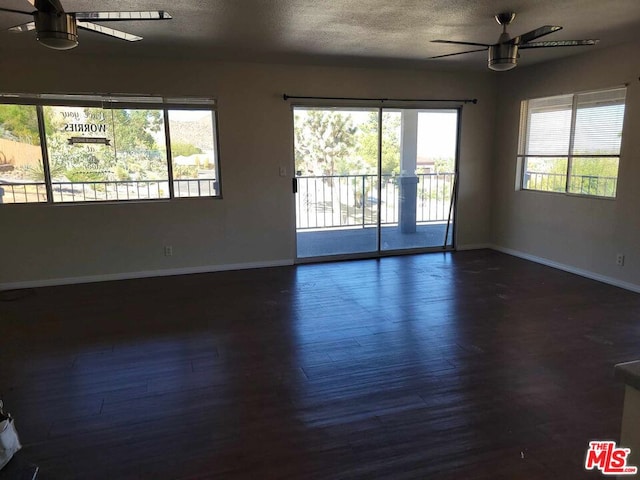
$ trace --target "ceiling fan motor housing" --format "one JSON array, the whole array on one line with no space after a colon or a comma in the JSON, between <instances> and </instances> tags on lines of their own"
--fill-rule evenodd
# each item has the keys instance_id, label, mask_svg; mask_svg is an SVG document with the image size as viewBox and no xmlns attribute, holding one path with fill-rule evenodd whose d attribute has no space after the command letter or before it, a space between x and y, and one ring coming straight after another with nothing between
<instances>
[{"instance_id":1,"label":"ceiling fan motor housing","mask_svg":"<svg viewBox=\"0 0 640 480\"><path fill-rule=\"evenodd\" d=\"M37 12L34 14L37 34L37 40L49 48L60 50L67 50L76 47L78 43L77 25L74 17L70 14L62 13Z\"/></svg>"},{"instance_id":2,"label":"ceiling fan motor housing","mask_svg":"<svg viewBox=\"0 0 640 480\"><path fill-rule=\"evenodd\" d=\"M490 46L488 53L488 65L491 70L500 71L504 71L512 69L517 66L518 45L512 42L508 34L505 31L500 37L498 43Z\"/></svg>"}]
</instances>

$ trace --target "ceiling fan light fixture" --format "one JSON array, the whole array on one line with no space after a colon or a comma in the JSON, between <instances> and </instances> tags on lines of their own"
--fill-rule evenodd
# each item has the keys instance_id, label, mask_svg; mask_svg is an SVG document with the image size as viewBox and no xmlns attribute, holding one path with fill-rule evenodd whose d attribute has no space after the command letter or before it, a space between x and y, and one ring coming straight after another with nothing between
<instances>
[{"instance_id":1,"label":"ceiling fan light fixture","mask_svg":"<svg viewBox=\"0 0 640 480\"><path fill-rule=\"evenodd\" d=\"M42 44L49 48L59 50L68 50L76 47L78 43L77 25L74 16L64 13L53 13L37 12L35 16L37 35L37 40Z\"/></svg>"},{"instance_id":2,"label":"ceiling fan light fixture","mask_svg":"<svg viewBox=\"0 0 640 480\"><path fill-rule=\"evenodd\" d=\"M498 43L498 44L490 46L488 56L488 66L491 70L498 71L505 71L513 69L517 66L518 46L511 43Z\"/></svg>"}]
</instances>

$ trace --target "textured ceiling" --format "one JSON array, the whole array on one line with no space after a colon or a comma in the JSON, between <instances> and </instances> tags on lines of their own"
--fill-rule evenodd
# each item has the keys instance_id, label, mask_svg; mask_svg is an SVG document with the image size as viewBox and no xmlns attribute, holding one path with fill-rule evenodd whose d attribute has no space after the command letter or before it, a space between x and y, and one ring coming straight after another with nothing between
<instances>
[{"instance_id":1,"label":"textured ceiling","mask_svg":"<svg viewBox=\"0 0 640 480\"><path fill-rule=\"evenodd\" d=\"M434 39L449 39L494 44L501 30L492 15L504 11L515 11L518 15L508 31L514 36L544 25L562 25L564 29L545 38L551 40L600 38L599 46L526 50L518 63L523 66L637 39L640 28L640 0L393 0L178 0L142 0L134 2L121 0L61 0L66 11L166 9L174 20L151 22L116 22L108 26L143 36L143 41L132 44L86 31L80 31L80 45L70 52L43 52L58 55L99 55L152 56L275 62L374 65L403 65L427 68L459 67L474 69L486 69L486 52L480 52L438 60L426 60L430 56L463 51L466 47L429 43ZM4 29L30 20L25 16L0 11L0 54L41 55L44 48L36 43L34 33L10 34ZM3 7L28 10L30 6L26 0L5 0L0 3Z\"/></svg>"}]
</instances>

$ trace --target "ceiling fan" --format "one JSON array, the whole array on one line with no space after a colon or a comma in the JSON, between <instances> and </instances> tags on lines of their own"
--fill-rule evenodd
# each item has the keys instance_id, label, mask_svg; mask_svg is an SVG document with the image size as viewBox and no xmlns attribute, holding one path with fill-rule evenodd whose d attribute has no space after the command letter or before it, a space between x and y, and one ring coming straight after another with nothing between
<instances>
[{"instance_id":1,"label":"ceiling fan","mask_svg":"<svg viewBox=\"0 0 640 480\"><path fill-rule=\"evenodd\" d=\"M532 42L536 39L562 29L564 27L547 25L513 38L507 32L507 27L514 19L516 15L512 11L495 15L496 21L503 27L503 31L499 38L497 43L493 44L444 40L435 40L431 42L461 45L477 46L482 48L461 52L430 57L431 59L440 58L488 50L488 65L490 69L497 71L505 71L516 67L520 49L596 45L600 41L596 39L578 40L542 41Z\"/></svg>"},{"instance_id":2,"label":"ceiling fan","mask_svg":"<svg viewBox=\"0 0 640 480\"><path fill-rule=\"evenodd\" d=\"M172 19L171 15L161 10L150 11L88 12L65 12L59 0L26 0L36 9L32 11L26 11L4 8L0 7L0 11L24 14L33 16L33 21L10 28L9 31L16 33L31 31L35 30L37 34L36 38L42 44L52 49L65 50L78 46L78 28L84 29L128 41L140 41L142 37L99 25L90 20L96 21L157 20Z\"/></svg>"}]
</instances>

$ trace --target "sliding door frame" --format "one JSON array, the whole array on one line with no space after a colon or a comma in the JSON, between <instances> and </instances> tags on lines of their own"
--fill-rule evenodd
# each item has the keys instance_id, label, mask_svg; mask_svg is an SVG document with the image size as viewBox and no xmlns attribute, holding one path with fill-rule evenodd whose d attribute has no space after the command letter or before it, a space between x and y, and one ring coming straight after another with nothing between
<instances>
[{"instance_id":1,"label":"sliding door frame","mask_svg":"<svg viewBox=\"0 0 640 480\"><path fill-rule=\"evenodd\" d=\"M426 105L418 103L402 104L398 102L349 102L317 100L312 102L290 103L291 115L291 164L293 191L292 199L293 207L292 229L294 252L294 263L298 264L360 259L366 259L422 253L450 252L456 250L458 224L457 220L458 206L460 150L461 144L463 104L457 104L453 105L445 103L436 105ZM377 192L378 200L376 234L377 243L376 251L368 252L328 255L311 257L298 257L297 226L296 175L294 117L296 108L325 109L376 109L378 114L378 158L376 175L378 188ZM452 218L449 224L451 229L451 244L447 245L447 236L446 234L442 246L434 246L389 250L382 250L381 226L382 214L381 204L382 190L382 124L383 111L387 109L430 111L440 111L447 110L456 112L456 139L452 199L453 205L451 210Z\"/></svg>"}]
</instances>

